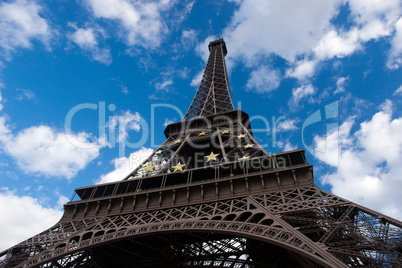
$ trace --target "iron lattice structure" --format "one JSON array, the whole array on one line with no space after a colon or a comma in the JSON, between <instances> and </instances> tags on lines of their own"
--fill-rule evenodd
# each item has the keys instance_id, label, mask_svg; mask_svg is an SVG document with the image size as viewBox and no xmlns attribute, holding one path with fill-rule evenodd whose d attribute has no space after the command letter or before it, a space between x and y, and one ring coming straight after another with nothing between
<instances>
[{"instance_id":1,"label":"iron lattice structure","mask_svg":"<svg viewBox=\"0 0 402 268\"><path fill-rule=\"evenodd\" d=\"M165 131L166 141L141 165L121 181L75 189L77 198L65 204L65 212L61 220L53 227L1 253L0 267L230 267L402 267L402 223L398 221L320 189L314 184L312 164L307 163L303 149L269 155L253 137L247 113L233 109L225 67L226 46L222 39L209 43L210 55L201 84L183 121L168 125Z\"/></svg>"},{"instance_id":2,"label":"iron lattice structure","mask_svg":"<svg viewBox=\"0 0 402 268\"><path fill-rule=\"evenodd\" d=\"M219 40L212 42L208 46L210 53L201 81L193 100L187 112L184 117L185 121L192 118L217 114L230 111L234 109L231 97L225 62L224 57L226 56L227 52L226 46L223 40Z\"/></svg>"}]
</instances>

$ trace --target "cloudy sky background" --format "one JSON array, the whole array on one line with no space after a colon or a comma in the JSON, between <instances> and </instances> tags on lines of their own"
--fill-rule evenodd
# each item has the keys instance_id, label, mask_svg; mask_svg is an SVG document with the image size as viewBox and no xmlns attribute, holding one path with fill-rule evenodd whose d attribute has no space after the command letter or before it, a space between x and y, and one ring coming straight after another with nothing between
<instances>
[{"instance_id":1,"label":"cloudy sky background","mask_svg":"<svg viewBox=\"0 0 402 268\"><path fill-rule=\"evenodd\" d=\"M400 0L303 0L267 0L195 1L162 0L158 1L106 0L47 1L43 0L2 0L0 4L0 224L0 251L53 225L62 216L62 205L69 200L75 188L121 179L164 141L163 129L168 123L181 120L194 95L208 56L207 44L219 35L226 41L228 52L226 59L234 104L252 116L255 137L266 150L273 153L305 147L308 161L313 164L316 182L321 188L401 220L402 185L402 9ZM316 120L312 125L308 123L312 115Z\"/></svg>"}]
</instances>

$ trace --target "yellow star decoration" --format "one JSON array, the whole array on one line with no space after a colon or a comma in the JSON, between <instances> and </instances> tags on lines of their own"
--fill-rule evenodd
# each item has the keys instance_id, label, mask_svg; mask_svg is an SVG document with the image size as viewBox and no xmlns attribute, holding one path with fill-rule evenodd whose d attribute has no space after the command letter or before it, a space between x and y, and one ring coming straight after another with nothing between
<instances>
[{"instance_id":1,"label":"yellow star decoration","mask_svg":"<svg viewBox=\"0 0 402 268\"><path fill-rule=\"evenodd\" d=\"M154 153L156 154L160 154L164 151L163 150L159 150Z\"/></svg>"},{"instance_id":2,"label":"yellow star decoration","mask_svg":"<svg viewBox=\"0 0 402 268\"><path fill-rule=\"evenodd\" d=\"M230 130L225 130L220 133L222 134L226 134L230 132Z\"/></svg>"},{"instance_id":3,"label":"yellow star decoration","mask_svg":"<svg viewBox=\"0 0 402 268\"><path fill-rule=\"evenodd\" d=\"M246 148L245 149L249 148L253 148L255 146L252 144L248 144L242 147Z\"/></svg>"},{"instance_id":4,"label":"yellow star decoration","mask_svg":"<svg viewBox=\"0 0 402 268\"><path fill-rule=\"evenodd\" d=\"M145 172L152 172L154 170L155 166L156 165L151 164L147 167L146 168Z\"/></svg>"},{"instance_id":5,"label":"yellow star decoration","mask_svg":"<svg viewBox=\"0 0 402 268\"><path fill-rule=\"evenodd\" d=\"M238 139L243 138L247 137L246 136L245 134L241 134L237 136Z\"/></svg>"},{"instance_id":6,"label":"yellow star decoration","mask_svg":"<svg viewBox=\"0 0 402 268\"><path fill-rule=\"evenodd\" d=\"M199 136L203 136L207 133L204 131L200 133L199 132Z\"/></svg>"},{"instance_id":7,"label":"yellow star decoration","mask_svg":"<svg viewBox=\"0 0 402 268\"><path fill-rule=\"evenodd\" d=\"M214 154L212 151L211 154L207 156L203 156L206 158L207 158L207 162L211 161L212 160L217 160L216 157L217 155L218 157L219 153L218 154Z\"/></svg>"},{"instance_id":8,"label":"yellow star decoration","mask_svg":"<svg viewBox=\"0 0 402 268\"><path fill-rule=\"evenodd\" d=\"M147 162L145 163L141 166L145 167L149 165L150 163L151 162Z\"/></svg>"},{"instance_id":9,"label":"yellow star decoration","mask_svg":"<svg viewBox=\"0 0 402 268\"><path fill-rule=\"evenodd\" d=\"M244 156L241 158L237 160L245 160L250 158L250 156Z\"/></svg>"},{"instance_id":10,"label":"yellow star decoration","mask_svg":"<svg viewBox=\"0 0 402 268\"><path fill-rule=\"evenodd\" d=\"M181 139L177 139L179 140L174 141L174 143L179 143L183 140Z\"/></svg>"},{"instance_id":11,"label":"yellow star decoration","mask_svg":"<svg viewBox=\"0 0 402 268\"><path fill-rule=\"evenodd\" d=\"M182 171L182 168L187 164L181 164L181 162L180 162L175 166L171 166L175 169L174 170L173 172L180 171Z\"/></svg>"}]
</instances>

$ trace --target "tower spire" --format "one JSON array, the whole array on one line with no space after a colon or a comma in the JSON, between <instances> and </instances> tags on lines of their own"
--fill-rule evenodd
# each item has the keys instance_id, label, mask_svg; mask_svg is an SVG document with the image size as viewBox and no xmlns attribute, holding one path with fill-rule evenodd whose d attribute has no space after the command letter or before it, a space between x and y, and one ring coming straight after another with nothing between
<instances>
[{"instance_id":1,"label":"tower spire","mask_svg":"<svg viewBox=\"0 0 402 268\"><path fill-rule=\"evenodd\" d=\"M225 57L227 53L227 49L224 40L218 38L218 40L210 42L208 46L210 53L201 81L193 100L188 110L183 119L186 120L198 117L211 115L234 110L231 96L226 67L224 56Z\"/></svg>"}]
</instances>

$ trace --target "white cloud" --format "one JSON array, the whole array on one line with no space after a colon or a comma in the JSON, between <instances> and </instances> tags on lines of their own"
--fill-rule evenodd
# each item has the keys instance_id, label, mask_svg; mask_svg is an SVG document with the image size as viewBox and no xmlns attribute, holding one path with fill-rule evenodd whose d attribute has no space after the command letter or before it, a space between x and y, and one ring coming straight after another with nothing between
<instances>
[{"instance_id":1,"label":"white cloud","mask_svg":"<svg viewBox=\"0 0 402 268\"><path fill-rule=\"evenodd\" d=\"M317 58L321 60L330 59L334 57L342 58L351 54L355 51L360 47L358 40L358 30L355 28L347 32L343 33L343 32L339 33L335 30L332 30L325 34L318 44L318 46L313 49Z\"/></svg>"},{"instance_id":2,"label":"white cloud","mask_svg":"<svg viewBox=\"0 0 402 268\"><path fill-rule=\"evenodd\" d=\"M103 31L99 28L91 28L93 27L85 28L78 28L74 23L69 25L76 30L68 35L69 39L77 45L83 50L91 54L92 58L97 61L98 61L107 65L112 62L112 58L110 54L110 50L106 48L100 48L97 40L99 36L103 34Z\"/></svg>"},{"instance_id":3,"label":"white cloud","mask_svg":"<svg viewBox=\"0 0 402 268\"><path fill-rule=\"evenodd\" d=\"M180 11L180 9L176 9L174 13L173 11L172 18L172 27L174 27L177 25L181 24L188 16L191 12L194 4L196 0L183 0L179 3L184 6L183 7ZM177 1L173 1L173 3L177 3ZM161 1L165 1L167 0L163 0ZM169 0L167 1L172 1L170 0Z\"/></svg>"},{"instance_id":4,"label":"white cloud","mask_svg":"<svg viewBox=\"0 0 402 268\"><path fill-rule=\"evenodd\" d=\"M129 158L123 157L112 160L115 170L107 174L101 176L101 177L97 183L105 183L122 180L124 178L144 161L153 153L153 149L141 147L141 149L131 154L130 154Z\"/></svg>"},{"instance_id":5,"label":"white cloud","mask_svg":"<svg viewBox=\"0 0 402 268\"><path fill-rule=\"evenodd\" d=\"M118 78L111 78L112 81L115 81L121 90L122 93L126 95L130 94L129 93L127 85L120 79Z\"/></svg>"},{"instance_id":6,"label":"white cloud","mask_svg":"<svg viewBox=\"0 0 402 268\"><path fill-rule=\"evenodd\" d=\"M318 136L315 139L316 148L319 149L325 145L326 153L320 156L320 159L330 165L337 168L334 172L328 172L320 178L323 182L331 185L333 193L389 215L402 220L402 210L400 206L402 199L399 191L402 186L402 181L401 177L402 169L400 162L402 155L402 118L392 119L392 105L391 101L386 101L381 108L382 110L374 115L371 119L360 124L360 128L354 133L350 132L354 123L354 119L350 119L341 125L338 131L334 131L329 134L327 138Z\"/></svg>"},{"instance_id":7,"label":"white cloud","mask_svg":"<svg viewBox=\"0 0 402 268\"><path fill-rule=\"evenodd\" d=\"M349 76L345 77L340 77L338 78L336 83L337 87L335 91L334 92L335 94L344 92L345 90L345 85L347 81L349 78Z\"/></svg>"},{"instance_id":8,"label":"white cloud","mask_svg":"<svg viewBox=\"0 0 402 268\"><path fill-rule=\"evenodd\" d=\"M189 49L193 46L196 41L197 36L198 34L196 30L192 29L190 30L184 30L182 31L181 42L183 46L184 49Z\"/></svg>"},{"instance_id":9,"label":"white cloud","mask_svg":"<svg viewBox=\"0 0 402 268\"><path fill-rule=\"evenodd\" d=\"M297 149L297 146L292 144L287 140L285 141L277 141L276 144L277 147L283 149L283 151L291 151Z\"/></svg>"},{"instance_id":10,"label":"white cloud","mask_svg":"<svg viewBox=\"0 0 402 268\"><path fill-rule=\"evenodd\" d=\"M398 68L400 61L400 57L402 49L401 38L398 34L398 27L402 28L397 21L401 14L400 0L381 1L375 0L355 0L347 2L351 12L351 19L354 23L352 28L349 31L337 30L333 24L325 33L317 44L317 46L313 48L314 58L311 62L316 64L319 61L330 59L335 57L340 58L348 56L361 49L363 44L368 41L391 35L396 27L396 34L391 44L392 46L388 63L389 68ZM307 75L303 75L303 71L299 76L298 72L294 71L293 77L302 79L313 74L315 65L307 66L312 68L307 68ZM295 62L297 67L302 65L306 60Z\"/></svg>"},{"instance_id":11,"label":"white cloud","mask_svg":"<svg viewBox=\"0 0 402 268\"><path fill-rule=\"evenodd\" d=\"M21 130L15 135L8 123L9 119L7 114L0 115L0 149L15 160L19 168L24 172L29 174L50 176L63 177L69 179L75 176L79 171L83 169L93 160L98 157L100 147L98 142L92 141L92 136L84 132L78 133L69 133L58 130L45 125L34 126ZM24 94L28 94L28 96L34 97L34 94L27 90L22 90Z\"/></svg>"},{"instance_id":12,"label":"white cloud","mask_svg":"<svg viewBox=\"0 0 402 268\"><path fill-rule=\"evenodd\" d=\"M377 0L350 0L348 2L351 13L351 16L359 28L359 36L362 41L367 41L371 39L376 39L380 37L387 36L392 32L395 25L396 19L397 21L401 14L401 4L399 0L389 0L385 1Z\"/></svg>"},{"instance_id":13,"label":"white cloud","mask_svg":"<svg viewBox=\"0 0 402 268\"><path fill-rule=\"evenodd\" d=\"M3 108L3 105L1 103L2 99L3 99L1 94L1 90L3 86L0 80L0 112Z\"/></svg>"},{"instance_id":14,"label":"white cloud","mask_svg":"<svg viewBox=\"0 0 402 268\"><path fill-rule=\"evenodd\" d=\"M74 27L76 31L69 36L71 40L81 47L82 48L87 48L85 49L96 47L98 44L97 40L96 35L93 28L86 28L88 29Z\"/></svg>"},{"instance_id":15,"label":"white cloud","mask_svg":"<svg viewBox=\"0 0 402 268\"><path fill-rule=\"evenodd\" d=\"M35 126L22 130L15 137L7 124L5 116L0 116L0 141L3 151L15 159L19 168L26 173L62 177L69 179L75 176L79 171L83 169L94 159L98 157L99 153L99 146L95 143L89 141L89 135L85 133L71 134L67 134L58 131L48 126ZM74 141L79 140L81 144L85 145L85 149L75 146L69 141Z\"/></svg>"},{"instance_id":16,"label":"white cloud","mask_svg":"<svg viewBox=\"0 0 402 268\"><path fill-rule=\"evenodd\" d=\"M210 42L216 40L216 36L210 35L201 43L195 48L195 52L206 62L207 62L209 55L209 50L208 46Z\"/></svg>"},{"instance_id":17,"label":"white cloud","mask_svg":"<svg viewBox=\"0 0 402 268\"><path fill-rule=\"evenodd\" d=\"M5 56L9 61L11 58L11 53L18 48L31 48L33 40L38 40L47 46L48 46L52 33L49 24L40 14L42 7L34 1L28 0L17 0L13 2L6 2L0 3L0 46L4 51Z\"/></svg>"},{"instance_id":18,"label":"white cloud","mask_svg":"<svg viewBox=\"0 0 402 268\"><path fill-rule=\"evenodd\" d=\"M190 85L194 87L198 87L201 81L204 71L205 70L202 70L196 74L193 78L190 84Z\"/></svg>"},{"instance_id":19,"label":"white cloud","mask_svg":"<svg viewBox=\"0 0 402 268\"><path fill-rule=\"evenodd\" d=\"M296 130L299 128L296 126L297 120L293 119L287 119L287 120L279 122L276 128L276 132L284 132L289 131Z\"/></svg>"},{"instance_id":20,"label":"white cloud","mask_svg":"<svg viewBox=\"0 0 402 268\"><path fill-rule=\"evenodd\" d=\"M190 41L196 38L197 34L197 31L193 29L189 30L183 30L182 32L182 36L181 38L185 40L189 39Z\"/></svg>"},{"instance_id":21,"label":"white cloud","mask_svg":"<svg viewBox=\"0 0 402 268\"><path fill-rule=\"evenodd\" d=\"M277 71L275 70L270 69L266 66L261 66L257 69L252 71L249 79L246 86L248 90L253 90L258 93L264 93L269 92L277 88L280 84L280 77Z\"/></svg>"},{"instance_id":22,"label":"white cloud","mask_svg":"<svg viewBox=\"0 0 402 268\"><path fill-rule=\"evenodd\" d=\"M289 67L286 73L286 77L293 77L303 81L314 75L316 67L321 61L348 56L363 48L365 43L371 40L389 36L395 32L392 42L388 65L391 68L399 68L402 61L402 44L401 35L402 30L401 7L399 0L380 1L376 0L353 0L347 1L335 0L327 1L313 0L303 1L291 0L277 1L255 0L239 0L234 2L239 6L232 18L230 24L223 30L223 35L229 46L228 62L241 60L248 66L256 67L260 65L262 60L268 58L272 54L276 54L286 60ZM351 24L350 28L331 24L338 14L342 6L350 9L350 16L347 18Z\"/></svg>"},{"instance_id":23,"label":"white cloud","mask_svg":"<svg viewBox=\"0 0 402 268\"><path fill-rule=\"evenodd\" d=\"M36 96L34 92L28 89L17 88L16 91L20 91L21 93L16 96L17 100L22 101L20 100L26 99L31 100L35 100L36 98ZM1 98L0 100L1 102Z\"/></svg>"},{"instance_id":24,"label":"white cloud","mask_svg":"<svg viewBox=\"0 0 402 268\"><path fill-rule=\"evenodd\" d=\"M227 57L244 59L248 64L253 65L256 58L260 55L268 55L274 53L292 63L298 54L309 53L314 48L330 26L330 20L338 11L338 7L341 1L333 0L326 1L314 0L301 1L293 0L276 1L256 0L245 0L240 3L239 9L235 13L230 24L224 31L223 35L230 45L230 53Z\"/></svg>"},{"instance_id":25,"label":"white cloud","mask_svg":"<svg viewBox=\"0 0 402 268\"><path fill-rule=\"evenodd\" d=\"M389 57L387 63L388 68L393 69L398 69L402 64L402 18L401 18L397 21L396 25L395 34L391 42L391 49L389 55Z\"/></svg>"},{"instance_id":26,"label":"white cloud","mask_svg":"<svg viewBox=\"0 0 402 268\"><path fill-rule=\"evenodd\" d=\"M296 78L300 80L305 80L305 79L310 77L314 74L316 66L318 62L317 60L310 60L302 59L304 60L297 61L294 65L293 67L289 68L286 72L286 76L288 77L292 77Z\"/></svg>"},{"instance_id":27,"label":"white cloud","mask_svg":"<svg viewBox=\"0 0 402 268\"><path fill-rule=\"evenodd\" d=\"M61 208L59 209L63 208L63 207L66 203L70 201L70 199L65 196L59 194L58 193L59 197L57 201L57 208Z\"/></svg>"},{"instance_id":28,"label":"white cloud","mask_svg":"<svg viewBox=\"0 0 402 268\"><path fill-rule=\"evenodd\" d=\"M292 99L293 103L297 105L301 100L310 95L313 95L315 92L316 91L314 87L310 84L306 84L292 90Z\"/></svg>"},{"instance_id":29,"label":"white cloud","mask_svg":"<svg viewBox=\"0 0 402 268\"><path fill-rule=\"evenodd\" d=\"M2 238L0 241L0 251L4 250L33 236L34 235L43 231L55 224L61 217L63 213L61 207L55 208L47 208L42 206L37 199L27 196L19 196L12 192L6 189L2 189L0 192L0 209L1 213L0 220L0 237ZM65 199L62 200L64 203Z\"/></svg>"},{"instance_id":30,"label":"white cloud","mask_svg":"<svg viewBox=\"0 0 402 268\"><path fill-rule=\"evenodd\" d=\"M0 142L4 144L8 143L9 141L13 139L13 136L10 129L11 128L7 125L8 117L5 115L1 116L0 117Z\"/></svg>"},{"instance_id":31,"label":"white cloud","mask_svg":"<svg viewBox=\"0 0 402 268\"><path fill-rule=\"evenodd\" d=\"M85 1L95 17L112 20L117 22L120 27L116 27L119 31L120 37L124 39L128 46L137 45L147 48L154 48L159 46L164 35L168 31L166 24L162 21L161 13L171 7L171 0L149 1L110 0L87 0Z\"/></svg>"},{"instance_id":32,"label":"white cloud","mask_svg":"<svg viewBox=\"0 0 402 268\"><path fill-rule=\"evenodd\" d=\"M117 141L120 142L124 142L128 136L130 130L135 130L133 131L139 132L141 128L141 117L139 113L138 112L132 113L130 112L132 111L126 111L121 115L117 116L117 115L113 117L110 121L110 125L107 127L114 129L118 126L118 134Z\"/></svg>"},{"instance_id":33,"label":"white cloud","mask_svg":"<svg viewBox=\"0 0 402 268\"><path fill-rule=\"evenodd\" d=\"M288 142L285 144L284 151L289 151L296 150L297 148L297 146L292 144Z\"/></svg>"},{"instance_id":34,"label":"white cloud","mask_svg":"<svg viewBox=\"0 0 402 268\"><path fill-rule=\"evenodd\" d=\"M170 124L173 123L177 122L177 119L175 118L171 119L165 118L165 121L163 125L165 127Z\"/></svg>"},{"instance_id":35,"label":"white cloud","mask_svg":"<svg viewBox=\"0 0 402 268\"><path fill-rule=\"evenodd\" d=\"M350 136L350 131L354 124L354 118L348 118L339 128L335 128L329 133L325 136L314 136L314 142L315 146L314 151L315 156L327 164L335 167L338 166L340 157L339 154L340 147L345 148L351 148L353 142Z\"/></svg>"},{"instance_id":36,"label":"white cloud","mask_svg":"<svg viewBox=\"0 0 402 268\"><path fill-rule=\"evenodd\" d=\"M395 96L398 95L402 95L402 84L394 93L393 95Z\"/></svg>"},{"instance_id":37,"label":"white cloud","mask_svg":"<svg viewBox=\"0 0 402 268\"><path fill-rule=\"evenodd\" d=\"M362 41L367 41L371 39L376 39L380 37L389 35L390 33L389 29L386 28L383 22L377 19L376 19L366 23L366 24L360 31L359 36Z\"/></svg>"},{"instance_id":38,"label":"white cloud","mask_svg":"<svg viewBox=\"0 0 402 268\"><path fill-rule=\"evenodd\" d=\"M361 33L356 27L346 32L340 31L334 29L330 30L324 34L317 44L312 50L311 53L306 53L306 55L310 55L311 59L308 60L303 58L297 61L287 70L286 75L289 77L294 77L300 80L305 80L313 76L316 70L317 64L321 61L336 58L342 58L350 55L354 53L362 47ZM339 91L335 93L341 92Z\"/></svg>"},{"instance_id":39,"label":"white cloud","mask_svg":"<svg viewBox=\"0 0 402 268\"><path fill-rule=\"evenodd\" d=\"M189 68L185 67L182 68L184 69L177 69L176 72L179 78L180 77L182 79L187 79L188 77L189 72Z\"/></svg>"},{"instance_id":40,"label":"white cloud","mask_svg":"<svg viewBox=\"0 0 402 268\"><path fill-rule=\"evenodd\" d=\"M173 80L170 78L165 79L163 82L157 82L155 85L156 89L159 90L166 91L167 93L169 86L171 86L173 84Z\"/></svg>"}]
</instances>

